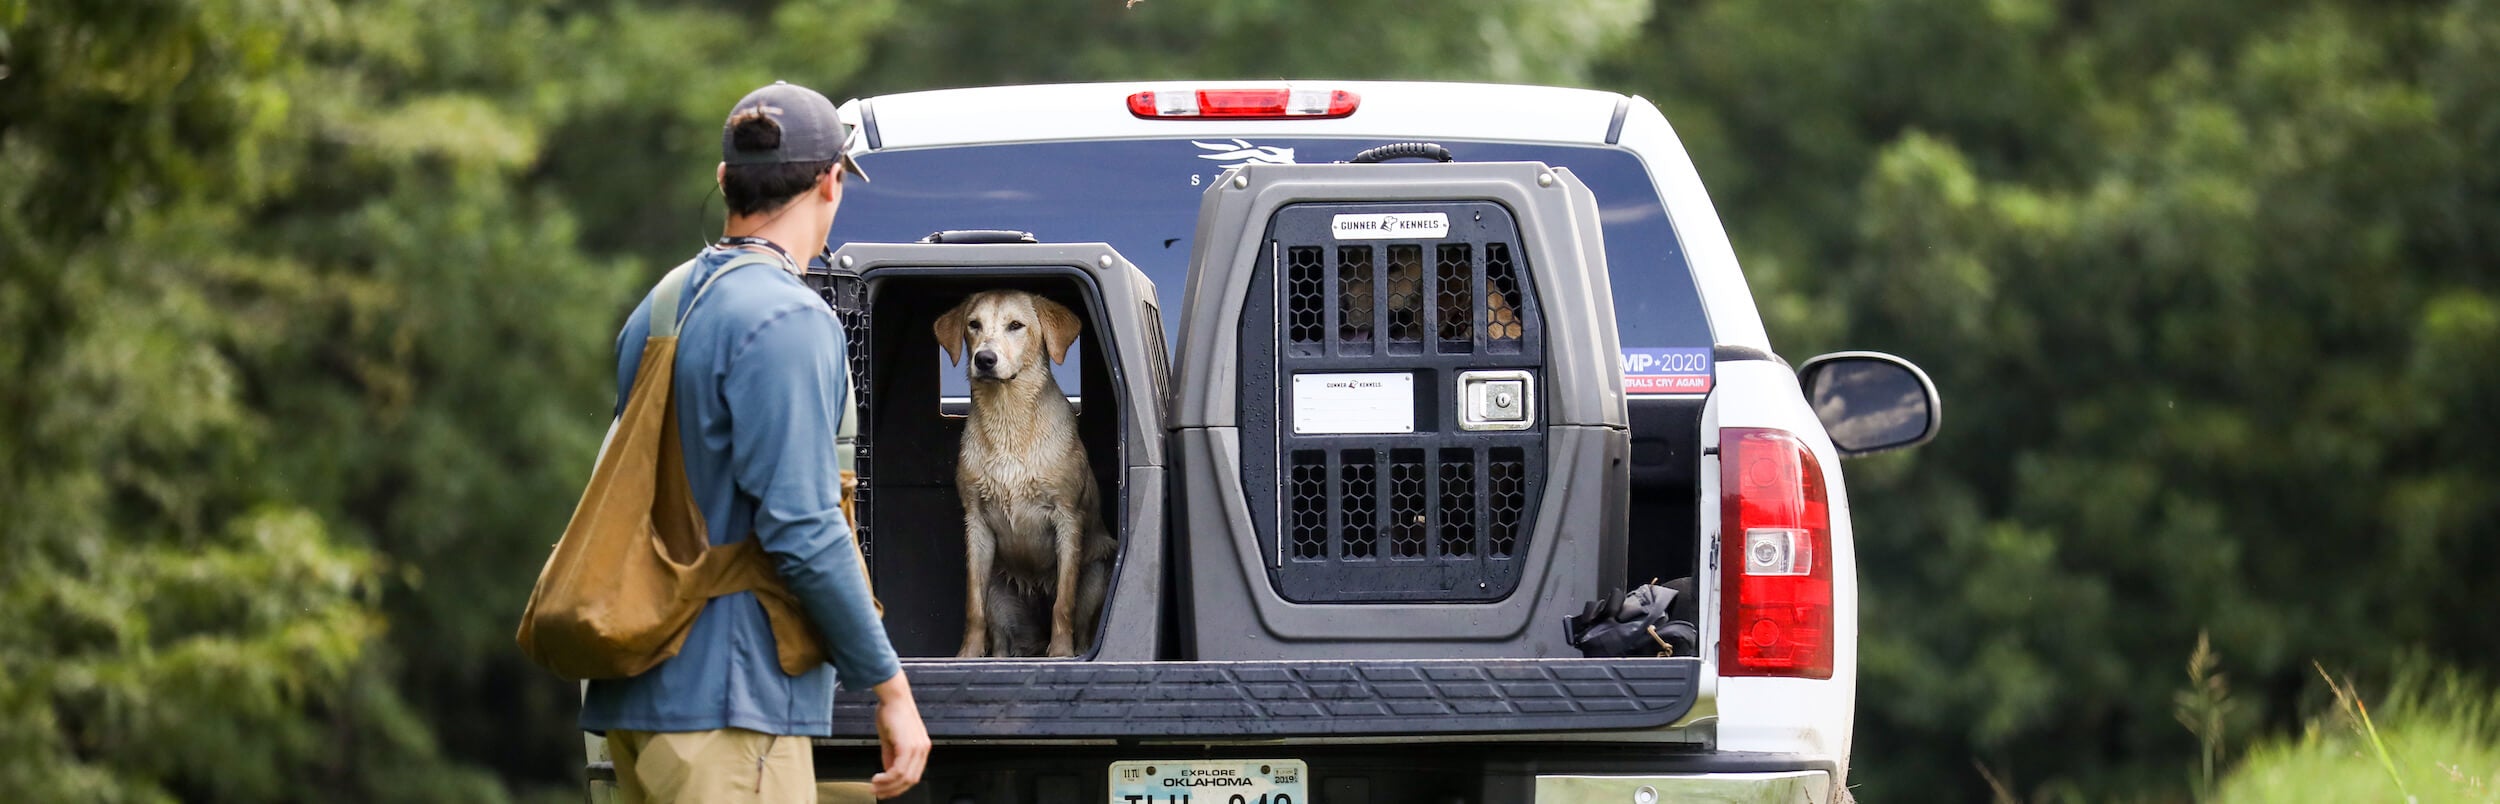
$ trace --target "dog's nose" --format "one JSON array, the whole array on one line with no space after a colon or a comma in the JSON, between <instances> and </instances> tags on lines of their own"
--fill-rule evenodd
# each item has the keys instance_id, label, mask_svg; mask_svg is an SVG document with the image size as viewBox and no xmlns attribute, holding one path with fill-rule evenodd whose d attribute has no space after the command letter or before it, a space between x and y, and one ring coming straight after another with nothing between
<instances>
[{"instance_id":1,"label":"dog's nose","mask_svg":"<svg viewBox=\"0 0 2500 804\"><path fill-rule=\"evenodd\" d=\"M980 350L973 355L973 364L978 370L987 371L993 369L997 362L997 356L994 351L986 350Z\"/></svg>"}]
</instances>

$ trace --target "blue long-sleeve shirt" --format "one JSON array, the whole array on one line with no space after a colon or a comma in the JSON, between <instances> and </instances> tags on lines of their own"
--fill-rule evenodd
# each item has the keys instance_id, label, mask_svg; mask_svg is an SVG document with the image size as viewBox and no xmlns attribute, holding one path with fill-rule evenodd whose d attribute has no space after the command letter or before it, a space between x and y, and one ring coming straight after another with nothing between
<instances>
[{"instance_id":1,"label":"blue long-sleeve shirt","mask_svg":"<svg viewBox=\"0 0 2500 804\"><path fill-rule=\"evenodd\" d=\"M829 307L775 259L724 274L702 296L680 332L673 386L688 478L713 544L729 544L754 533L825 640L833 663L793 678L781 672L765 611L750 592L714 598L699 614L679 654L634 678L589 683L579 723L585 730L693 731L738 728L779 735L830 735L831 699L836 676L845 688L866 690L900 671L855 553L851 530L839 510L840 482L835 446L847 390L845 336ZM649 328L652 301L647 295L618 336L618 412L633 384ZM734 257L754 252L714 248L703 251L679 305L682 311L696 299L696 291Z\"/></svg>"}]
</instances>

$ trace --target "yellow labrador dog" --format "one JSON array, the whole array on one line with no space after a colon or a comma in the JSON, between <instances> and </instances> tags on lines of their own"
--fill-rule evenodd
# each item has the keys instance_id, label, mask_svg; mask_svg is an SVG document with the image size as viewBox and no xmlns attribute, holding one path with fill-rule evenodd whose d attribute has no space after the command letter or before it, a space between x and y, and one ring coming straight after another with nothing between
<instances>
[{"instance_id":1,"label":"yellow labrador dog","mask_svg":"<svg viewBox=\"0 0 2500 804\"><path fill-rule=\"evenodd\" d=\"M956 484L965 510L967 562L966 627L959 656L1073 656L1090 651L1116 546L1101 520L1097 485L1076 431L1075 413L1044 359L1061 364L1082 326L1077 316L1058 303L1022 291L985 291L972 296L936 320L935 333L951 362L965 362L971 388L970 414L960 447ZM1046 632L1040 614L1048 611Z\"/></svg>"}]
</instances>

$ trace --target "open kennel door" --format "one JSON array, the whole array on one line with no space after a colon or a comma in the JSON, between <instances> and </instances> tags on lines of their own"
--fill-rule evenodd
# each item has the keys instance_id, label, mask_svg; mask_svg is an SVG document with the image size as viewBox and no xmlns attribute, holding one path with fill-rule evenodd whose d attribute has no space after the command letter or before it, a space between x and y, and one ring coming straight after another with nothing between
<instances>
[{"instance_id":1,"label":"open kennel door","mask_svg":"<svg viewBox=\"0 0 2500 804\"><path fill-rule=\"evenodd\" d=\"M1194 614L1182 639L1184 654L1203 659L1363 658L1410 655L1423 643L1438 656L1532 658L1576 656L1558 623L1620 582L1626 547L1629 437L1609 288L1594 197L1570 172L1536 162L1420 165L1249 165L1227 174L1204 198L1184 311L1173 419L1187 587Z\"/></svg>"},{"instance_id":2,"label":"open kennel door","mask_svg":"<svg viewBox=\"0 0 2500 804\"><path fill-rule=\"evenodd\" d=\"M1120 545L1091 661L1151 660L1158 654L1157 591L1164 573L1164 406L1169 374L1154 286L1140 271L1105 243L1045 244L994 241L977 243L849 244L833 253L830 265L813 266L808 278L834 308L848 336L856 412L857 531L896 651L904 657L953 657L963 635L965 567L963 509L953 481L966 403L948 388L962 381L961 368L947 365L931 328L937 318L976 291L1002 289L1030 291L1066 306L1083 321L1082 333L1070 353L1063 388L1077 408L1077 432L1101 493L1102 519Z\"/></svg>"}]
</instances>

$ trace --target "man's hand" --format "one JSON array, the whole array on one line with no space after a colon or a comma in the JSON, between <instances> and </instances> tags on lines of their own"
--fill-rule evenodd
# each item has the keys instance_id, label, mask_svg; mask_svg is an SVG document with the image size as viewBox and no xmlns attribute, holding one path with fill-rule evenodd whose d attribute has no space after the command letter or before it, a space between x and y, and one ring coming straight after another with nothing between
<instances>
[{"instance_id":1,"label":"man's hand","mask_svg":"<svg viewBox=\"0 0 2500 804\"><path fill-rule=\"evenodd\" d=\"M920 781L931 747L931 741L919 714L905 676L899 672L890 679L873 687L879 699L877 723L882 749L884 770L870 779L872 790L878 799L888 799L900 796Z\"/></svg>"}]
</instances>

